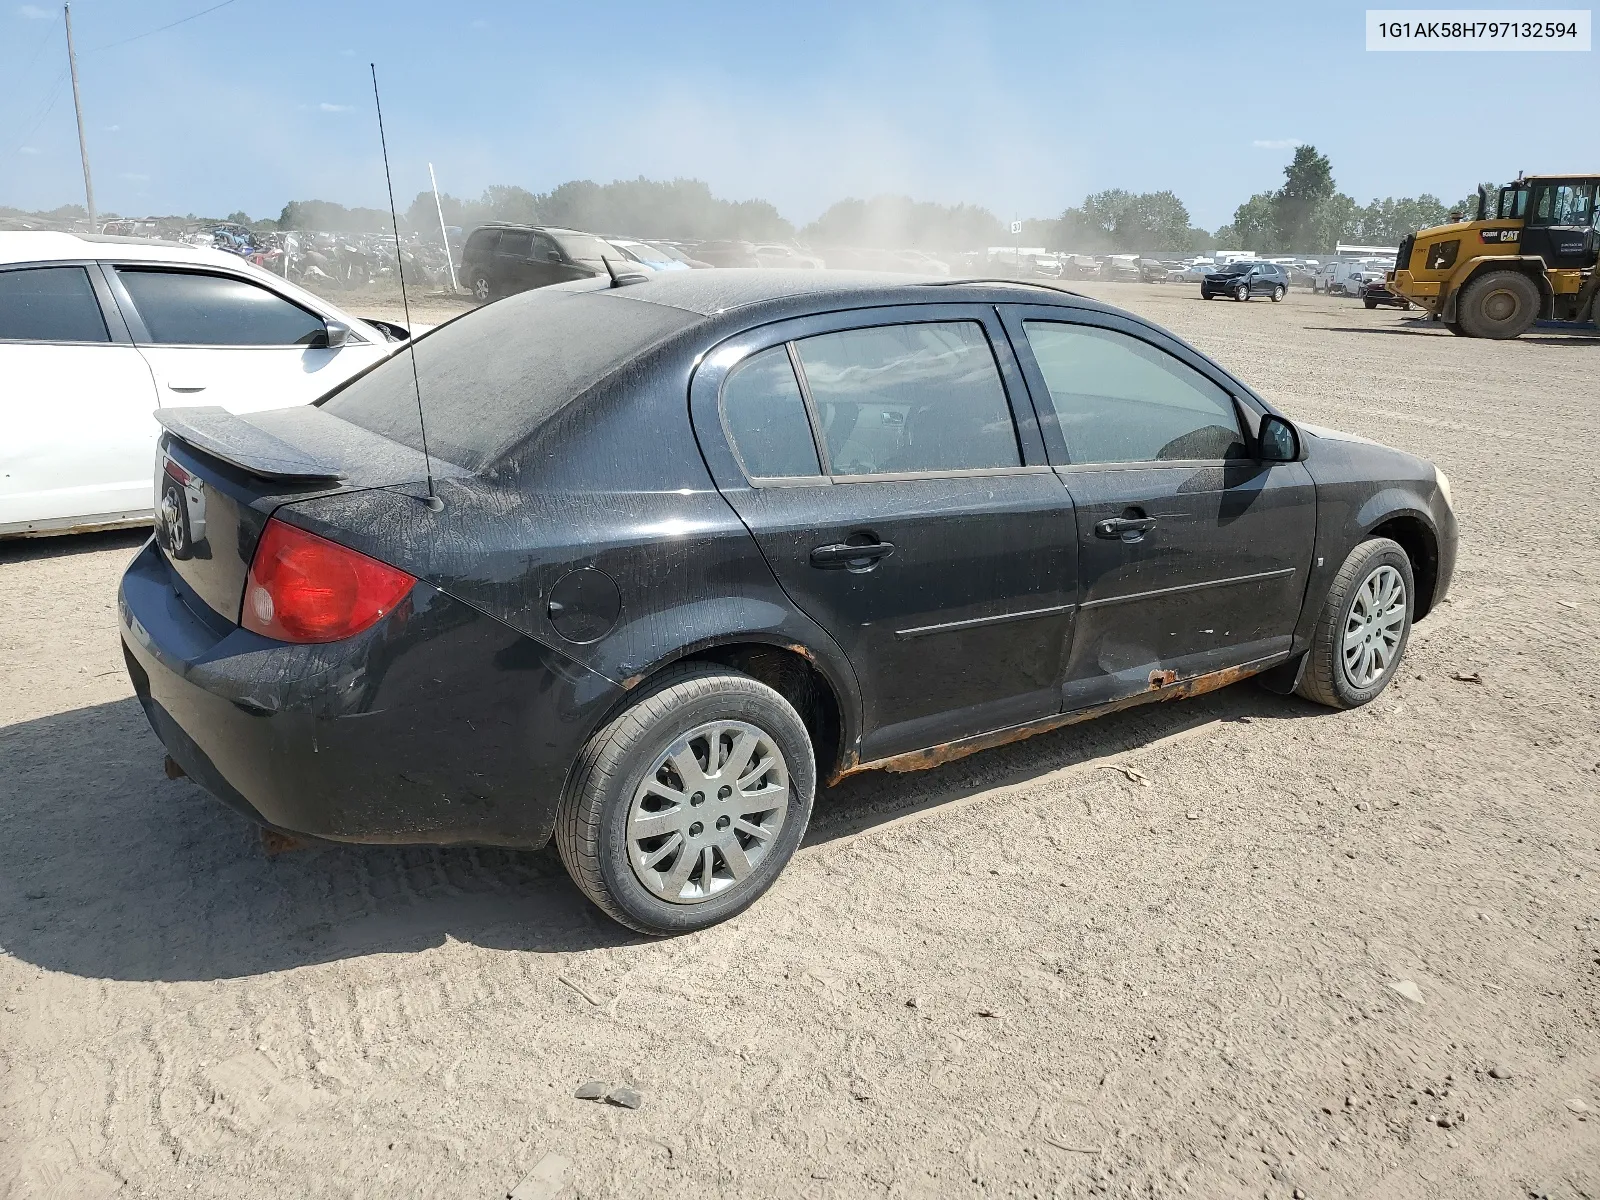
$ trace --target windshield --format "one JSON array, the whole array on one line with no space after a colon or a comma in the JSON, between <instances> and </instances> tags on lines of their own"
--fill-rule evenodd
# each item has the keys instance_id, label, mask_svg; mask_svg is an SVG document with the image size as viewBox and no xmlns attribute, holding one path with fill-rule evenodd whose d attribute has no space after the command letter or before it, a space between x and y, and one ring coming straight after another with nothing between
<instances>
[{"instance_id":1,"label":"windshield","mask_svg":"<svg viewBox=\"0 0 1600 1200\"><path fill-rule=\"evenodd\" d=\"M665 251L651 244L633 241L625 241L618 243L637 259L647 263L664 263L673 261Z\"/></svg>"},{"instance_id":2,"label":"windshield","mask_svg":"<svg viewBox=\"0 0 1600 1200\"><path fill-rule=\"evenodd\" d=\"M587 233L550 233L569 257L576 260L585 260L599 264L603 257L617 257L614 248L601 238Z\"/></svg>"}]
</instances>

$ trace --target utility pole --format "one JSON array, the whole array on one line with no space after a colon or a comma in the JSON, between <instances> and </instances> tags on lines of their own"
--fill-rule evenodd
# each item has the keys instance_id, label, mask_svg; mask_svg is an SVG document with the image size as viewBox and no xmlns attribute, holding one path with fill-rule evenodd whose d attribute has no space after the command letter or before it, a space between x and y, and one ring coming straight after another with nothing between
<instances>
[{"instance_id":1,"label":"utility pole","mask_svg":"<svg viewBox=\"0 0 1600 1200\"><path fill-rule=\"evenodd\" d=\"M432 188L446 254L452 293L459 290L458 284L448 238L448 233L442 212L442 206L431 161L428 166Z\"/></svg>"},{"instance_id":2,"label":"utility pole","mask_svg":"<svg viewBox=\"0 0 1600 1200\"><path fill-rule=\"evenodd\" d=\"M69 4L65 4L64 9L67 44L70 70L86 195L86 204L91 232L99 232L86 141L85 127L73 39Z\"/></svg>"}]
</instances>

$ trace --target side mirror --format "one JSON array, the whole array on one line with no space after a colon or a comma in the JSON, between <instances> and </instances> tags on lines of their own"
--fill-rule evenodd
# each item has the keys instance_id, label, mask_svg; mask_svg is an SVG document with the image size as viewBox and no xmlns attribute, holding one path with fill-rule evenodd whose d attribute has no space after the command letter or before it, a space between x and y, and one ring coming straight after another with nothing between
<instances>
[{"instance_id":1,"label":"side mirror","mask_svg":"<svg viewBox=\"0 0 1600 1200\"><path fill-rule=\"evenodd\" d=\"M324 321L325 337L321 345L327 348L334 349L341 347L347 342L350 332L349 327L343 323L336 320L329 319Z\"/></svg>"},{"instance_id":2,"label":"side mirror","mask_svg":"<svg viewBox=\"0 0 1600 1200\"><path fill-rule=\"evenodd\" d=\"M1301 449L1299 435L1294 426L1282 418L1273 414L1262 416L1258 435L1259 459L1265 462L1290 462L1299 460Z\"/></svg>"}]
</instances>

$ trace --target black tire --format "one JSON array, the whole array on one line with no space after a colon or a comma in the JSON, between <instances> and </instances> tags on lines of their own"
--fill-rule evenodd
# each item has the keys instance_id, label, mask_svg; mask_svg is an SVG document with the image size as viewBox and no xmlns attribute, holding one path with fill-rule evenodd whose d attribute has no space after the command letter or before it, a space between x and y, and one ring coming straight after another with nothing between
<instances>
[{"instance_id":1,"label":"black tire","mask_svg":"<svg viewBox=\"0 0 1600 1200\"><path fill-rule=\"evenodd\" d=\"M1277 303L1281 302L1285 294L1285 288L1280 285L1274 288L1271 294L1271 299L1273 303Z\"/></svg>"},{"instance_id":2,"label":"black tire","mask_svg":"<svg viewBox=\"0 0 1600 1200\"><path fill-rule=\"evenodd\" d=\"M480 303L488 303L494 299L494 289L492 281L487 274L478 271L472 278L469 285L475 299Z\"/></svg>"},{"instance_id":3,"label":"black tire","mask_svg":"<svg viewBox=\"0 0 1600 1200\"><path fill-rule=\"evenodd\" d=\"M1368 298L1364 300L1365 307L1369 310L1375 310L1378 305L1376 300Z\"/></svg>"},{"instance_id":4,"label":"black tire","mask_svg":"<svg viewBox=\"0 0 1600 1200\"><path fill-rule=\"evenodd\" d=\"M1359 544L1345 560L1327 593L1312 636L1312 643L1297 692L1305 698L1333 708L1346 709L1365 705L1381 693L1397 671L1407 646L1414 608L1415 584L1410 561L1400 544L1386 538L1373 538ZM1404 617L1393 656L1382 673L1363 687L1352 680L1345 662L1343 639L1352 611L1366 582L1383 567L1393 567L1404 584Z\"/></svg>"},{"instance_id":5,"label":"black tire","mask_svg":"<svg viewBox=\"0 0 1600 1200\"><path fill-rule=\"evenodd\" d=\"M580 755L557 813L555 840L564 865L578 887L611 918L641 934L669 936L703 929L744 911L768 889L796 851L808 825L817 779L811 736L797 712L780 693L753 678L715 664L696 663L668 668L626 709L592 737ZM720 720L744 721L771 737L784 759L789 781L788 809L768 851L747 877L696 903L679 903L659 897L638 877L629 861L627 822L635 793L660 755L678 739L703 725Z\"/></svg>"},{"instance_id":6,"label":"black tire","mask_svg":"<svg viewBox=\"0 0 1600 1200\"><path fill-rule=\"evenodd\" d=\"M1458 320L1468 336L1500 340L1515 338L1527 331L1538 317L1541 299L1539 289L1529 277L1517 271L1499 270L1487 272L1472 280L1463 291L1458 303Z\"/></svg>"},{"instance_id":7,"label":"black tire","mask_svg":"<svg viewBox=\"0 0 1600 1200\"><path fill-rule=\"evenodd\" d=\"M1250 295L1248 287L1240 287L1234 291L1234 298L1236 302L1248 302Z\"/></svg>"}]
</instances>

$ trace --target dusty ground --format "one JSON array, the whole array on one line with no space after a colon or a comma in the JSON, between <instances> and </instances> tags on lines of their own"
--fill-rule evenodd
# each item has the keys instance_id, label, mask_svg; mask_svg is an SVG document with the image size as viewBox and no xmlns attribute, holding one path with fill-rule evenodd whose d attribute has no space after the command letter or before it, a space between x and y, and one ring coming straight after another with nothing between
<instances>
[{"instance_id":1,"label":"dusty ground","mask_svg":"<svg viewBox=\"0 0 1600 1200\"><path fill-rule=\"evenodd\" d=\"M325 850L265 860L250 829L186 781L169 781L119 662L112 591L135 538L83 538L0 548L0 1196L519 1196L937 1196L1600 1197L1600 639L1597 635L1600 343L1539 335L1506 345L1456 339L1392 312L1298 295L1281 305L1198 302L1190 288L1088 287L1182 332L1300 415L1433 456L1453 477L1465 544L1452 600L1418 628L1399 681L1369 709L1337 714L1242 685L1196 702L1131 712L917 776L859 778L821 798L810 842L766 900L731 925L666 943L638 940L600 918L566 881L554 853ZM644 1096L637 1112L572 1098L588 1079L632 1083ZM1108 767L1135 765L1148 788Z\"/></svg>"}]
</instances>

